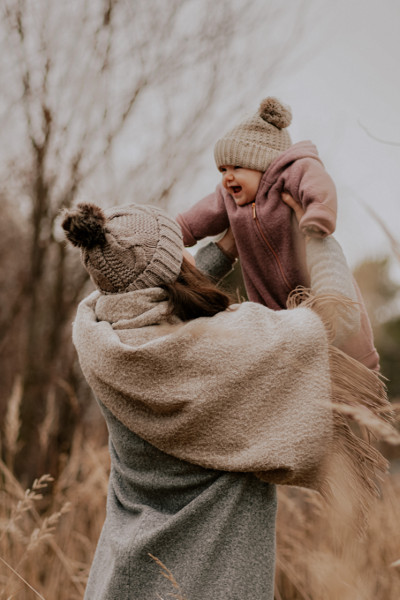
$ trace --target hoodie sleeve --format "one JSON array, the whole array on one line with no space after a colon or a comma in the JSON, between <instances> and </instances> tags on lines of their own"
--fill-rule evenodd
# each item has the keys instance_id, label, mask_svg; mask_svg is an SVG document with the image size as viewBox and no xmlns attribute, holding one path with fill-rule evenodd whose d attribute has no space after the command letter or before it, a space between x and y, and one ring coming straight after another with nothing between
<instances>
[{"instance_id":1,"label":"hoodie sleeve","mask_svg":"<svg viewBox=\"0 0 400 600\"><path fill-rule=\"evenodd\" d=\"M336 188L332 179L325 169L322 163L318 160L310 157L306 157L295 161L289 168L290 176L285 178L285 191L288 191L302 206L305 211L305 213L299 224L300 229L303 233L312 237L325 237L333 233L336 227L337 209L337 201Z\"/></svg>"},{"instance_id":2,"label":"hoodie sleeve","mask_svg":"<svg viewBox=\"0 0 400 600\"><path fill-rule=\"evenodd\" d=\"M176 219L182 230L184 245L189 246L195 245L197 241L206 237L217 235L229 227L229 221L221 188L219 185L215 192L202 199L187 211L178 215Z\"/></svg>"}]
</instances>

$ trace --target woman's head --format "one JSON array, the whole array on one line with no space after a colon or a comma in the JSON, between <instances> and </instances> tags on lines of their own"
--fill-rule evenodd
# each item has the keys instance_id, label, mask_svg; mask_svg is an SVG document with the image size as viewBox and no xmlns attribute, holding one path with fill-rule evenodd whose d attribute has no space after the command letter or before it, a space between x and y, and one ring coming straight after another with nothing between
<instances>
[{"instance_id":1,"label":"woman's head","mask_svg":"<svg viewBox=\"0 0 400 600\"><path fill-rule=\"evenodd\" d=\"M227 308L233 302L229 297L210 282L194 265L194 261L184 249L180 226L163 211L157 208L135 204L104 210L92 203L78 204L76 208L65 212L62 224L68 240L74 245L80 248L82 260L96 287L105 294L114 294L154 287L162 287L167 291L169 302L168 315L175 315L185 321L202 316L211 316Z\"/></svg>"},{"instance_id":2,"label":"woman's head","mask_svg":"<svg viewBox=\"0 0 400 600\"><path fill-rule=\"evenodd\" d=\"M154 207L133 204L104 210L94 204L84 203L78 204L76 208L65 212L62 224L69 242L80 248L83 263L97 288L102 292L108 294L125 292L168 284L176 280L180 272L183 256L183 247L182 236L179 225L163 211Z\"/></svg>"}]
</instances>

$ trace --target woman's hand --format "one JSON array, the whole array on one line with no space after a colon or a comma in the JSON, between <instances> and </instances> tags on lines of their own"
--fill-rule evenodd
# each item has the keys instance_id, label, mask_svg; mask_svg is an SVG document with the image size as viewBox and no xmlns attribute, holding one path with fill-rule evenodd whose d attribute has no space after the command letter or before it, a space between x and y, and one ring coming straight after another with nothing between
<instances>
[{"instance_id":1,"label":"woman's hand","mask_svg":"<svg viewBox=\"0 0 400 600\"><path fill-rule=\"evenodd\" d=\"M299 223L305 212L301 205L298 204L289 193L285 192L282 192L281 195L282 200L294 211L296 218L298 222Z\"/></svg>"},{"instance_id":2,"label":"woman's hand","mask_svg":"<svg viewBox=\"0 0 400 600\"><path fill-rule=\"evenodd\" d=\"M228 228L222 239L217 242L217 245L222 252L229 258L230 258L232 262L238 257L238 253L235 241L231 228Z\"/></svg>"}]
</instances>

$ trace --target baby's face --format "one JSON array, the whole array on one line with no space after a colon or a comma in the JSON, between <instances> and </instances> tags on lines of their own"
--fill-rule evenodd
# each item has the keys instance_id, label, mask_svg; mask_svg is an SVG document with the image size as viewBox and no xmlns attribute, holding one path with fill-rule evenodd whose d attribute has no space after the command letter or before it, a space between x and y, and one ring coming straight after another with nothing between
<instances>
[{"instance_id":1,"label":"baby's face","mask_svg":"<svg viewBox=\"0 0 400 600\"><path fill-rule=\"evenodd\" d=\"M254 201L263 173L260 171L244 168L237 166L221 166L219 169L222 175L222 185L229 193L233 198L237 205L242 206Z\"/></svg>"}]
</instances>

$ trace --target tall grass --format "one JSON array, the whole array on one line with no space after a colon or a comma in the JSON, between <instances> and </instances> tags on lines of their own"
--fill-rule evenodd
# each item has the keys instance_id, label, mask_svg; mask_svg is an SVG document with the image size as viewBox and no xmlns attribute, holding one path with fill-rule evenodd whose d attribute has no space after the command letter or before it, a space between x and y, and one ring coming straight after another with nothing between
<instances>
[{"instance_id":1,"label":"tall grass","mask_svg":"<svg viewBox=\"0 0 400 600\"><path fill-rule=\"evenodd\" d=\"M276 585L276 600L398 600L400 596L400 479L398 475L391 475L386 478L382 485L381 496L370 509L367 525L363 535L357 535L351 525L337 512L322 504L312 492L280 489L278 519L278 559Z\"/></svg>"},{"instance_id":2,"label":"tall grass","mask_svg":"<svg viewBox=\"0 0 400 600\"><path fill-rule=\"evenodd\" d=\"M30 489L24 490L12 472L12 453L9 447L7 454L9 465L0 460L0 600L28 600L40 598L47 600L82 600L91 561L105 515L105 499L107 490L109 461L107 445L96 446L93 440L84 439L79 428L76 433L72 452L69 457L65 457L64 466L56 482L50 475L44 475L33 483Z\"/></svg>"},{"instance_id":3,"label":"tall grass","mask_svg":"<svg viewBox=\"0 0 400 600\"><path fill-rule=\"evenodd\" d=\"M0 496L0 600L7 600L81 600L96 544L104 518L109 464L107 445L97 444L77 430L71 455L65 459L64 467L56 482L48 474L35 481L29 490L22 489L9 466L0 461L1 490ZM382 482L381 495L371 508L364 536L360 538L341 513L323 503L318 495L310 491L291 488L280 488L279 493L277 569L275 600L398 600L400 593L400 475L393 473ZM178 584L168 570L168 565L159 565L171 582L171 597L180 597Z\"/></svg>"}]
</instances>

